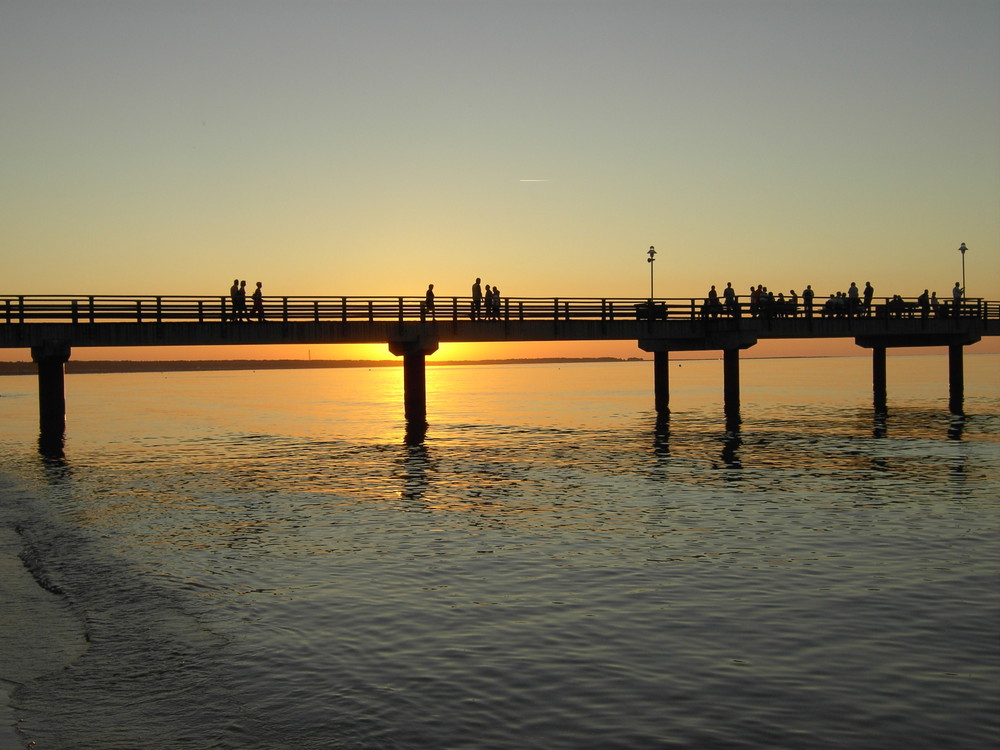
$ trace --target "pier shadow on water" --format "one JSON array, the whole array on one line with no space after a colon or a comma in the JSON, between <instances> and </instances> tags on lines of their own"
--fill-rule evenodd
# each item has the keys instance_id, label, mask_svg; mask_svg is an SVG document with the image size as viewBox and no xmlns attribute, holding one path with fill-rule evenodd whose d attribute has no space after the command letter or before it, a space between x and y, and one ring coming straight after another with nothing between
<instances>
[{"instance_id":1,"label":"pier shadow on water","mask_svg":"<svg viewBox=\"0 0 1000 750\"><path fill-rule=\"evenodd\" d=\"M408 420L406 424L404 436L404 443L408 446L418 446L423 444L426 438L429 425L426 420Z\"/></svg>"},{"instance_id":2,"label":"pier shadow on water","mask_svg":"<svg viewBox=\"0 0 1000 750\"><path fill-rule=\"evenodd\" d=\"M726 415L724 431L717 440L722 443L720 458L725 468L732 469L739 469L743 468L739 450L743 443L741 428L742 422L739 412L731 412ZM670 436L670 419L669 414L662 414L657 416L654 428L653 450L658 459L667 459L671 457Z\"/></svg>"},{"instance_id":3,"label":"pier shadow on water","mask_svg":"<svg viewBox=\"0 0 1000 750\"><path fill-rule=\"evenodd\" d=\"M422 442L415 444L406 444L405 453L402 459L402 476L403 484L401 495L403 499L408 500L421 501L429 488L428 471L431 467L430 456L426 445Z\"/></svg>"},{"instance_id":4,"label":"pier shadow on water","mask_svg":"<svg viewBox=\"0 0 1000 750\"><path fill-rule=\"evenodd\" d=\"M412 420L407 422L404 434L402 457L400 461L402 483L401 496L404 500L421 502L430 485L428 477L428 471L431 467L431 461L426 440L429 425L426 420Z\"/></svg>"},{"instance_id":5,"label":"pier shadow on water","mask_svg":"<svg viewBox=\"0 0 1000 750\"><path fill-rule=\"evenodd\" d=\"M47 434L42 432L38 440L38 451L46 478L51 483L56 484L70 478L73 469L66 457L65 448L65 433L53 434Z\"/></svg>"},{"instance_id":6,"label":"pier shadow on water","mask_svg":"<svg viewBox=\"0 0 1000 750\"><path fill-rule=\"evenodd\" d=\"M894 427L898 431L904 430L910 432L917 430L926 429L926 425L939 421L934 414L909 415L904 413L899 413L891 415L887 412L876 410L872 418L872 436L877 439L891 438ZM950 413L948 417L946 432L947 440L962 441L967 424L967 417L963 414Z\"/></svg>"},{"instance_id":7,"label":"pier shadow on water","mask_svg":"<svg viewBox=\"0 0 1000 750\"><path fill-rule=\"evenodd\" d=\"M41 431L38 438L38 450L43 459L50 461L62 461L65 457L65 433L62 431L57 432Z\"/></svg>"},{"instance_id":8,"label":"pier shadow on water","mask_svg":"<svg viewBox=\"0 0 1000 750\"><path fill-rule=\"evenodd\" d=\"M742 463L738 451L743 443L739 426L735 428L728 427L723 438L723 446L721 454L721 459L726 467L732 469L742 469Z\"/></svg>"}]
</instances>

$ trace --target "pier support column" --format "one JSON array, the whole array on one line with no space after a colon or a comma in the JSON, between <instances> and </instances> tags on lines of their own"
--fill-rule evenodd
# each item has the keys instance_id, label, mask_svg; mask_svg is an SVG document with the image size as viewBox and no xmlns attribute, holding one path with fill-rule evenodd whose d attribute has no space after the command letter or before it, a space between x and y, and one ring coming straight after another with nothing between
<instances>
[{"instance_id":1,"label":"pier support column","mask_svg":"<svg viewBox=\"0 0 1000 750\"><path fill-rule=\"evenodd\" d=\"M740 413L740 385L739 362L739 349L724 349L724 406L727 422L738 421Z\"/></svg>"},{"instance_id":2,"label":"pier support column","mask_svg":"<svg viewBox=\"0 0 1000 750\"><path fill-rule=\"evenodd\" d=\"M438 348L437 341L412 341L390 342L389 349L394 355L403 357L404 399L404 411L407 424L426 424L426 392L425 359L428 354L433 354Z\"/></svg>"},{"instance_id":3,"label":"pier support column","mask_svg":"<svg viewBox=\"0 0 1000 750\"><path fill-rule=\"evenodd\" d=\"M654 354L654 380L655 408L658 415L663 416L669 415L669 351L656 351Z\"/></svg>"},{"instance_id":4,"label":"pier support column","mask_svg":"<svg viewBox=\"0 0 1000 750\"><path fill-rule=\"evenodd\" d=\"M41 437L46 440L57 440L62 438L65 432L65 363L70 359L71 347L65 342L47 342L31 348L32 359L37 364L40 426Z\"/></svg>"},{"instance_id":5,"label":"pier support column","mask_svg":"<svg viewBox=\"0 0 1000 750\"><path fill-rule=\"evenodd\" d=\"M887 374L886 357L887 349L883 346L873 346L872 350L873 384L874 409L877 414L883 415L887 414Z\"/></svg>"},{"instance_id":6,"label":"pier support column","mask_svg":"<svg viewBox=\"0 0 1000 750\"><path fill-rule=\"evenodd\" d=\"M425 354L421 352L414 352L403 355L404 365L404 406L406 422L410 423L426 421L426 399Z\"/></svg>"},{"instance_id":7,"label":"pier support column","mask_svg":"<svg viewBox=\"0 0 1000 750\"><path fill-rule=\"evenodd\" d=\"M964 383L963 346L959 344L949 345L949 409L952 414L959 415L964 414Z\"/></svg>"}]
</instances>

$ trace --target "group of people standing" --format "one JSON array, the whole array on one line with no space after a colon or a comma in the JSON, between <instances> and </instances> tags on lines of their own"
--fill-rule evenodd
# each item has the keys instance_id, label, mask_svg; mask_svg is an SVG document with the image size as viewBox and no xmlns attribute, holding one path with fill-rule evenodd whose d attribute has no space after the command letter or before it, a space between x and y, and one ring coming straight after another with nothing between
<instances>
[{"instance_id":1,"label":"group of people standing","mask_svg":"<svg viewBox=\"0 0 1000 750\"><path fill-rule=\"evenodd\" d=\"M793 288L786 297L784 293L775 294L762 285L755 286L750 285L748 310L751 317L762 318L797 317L801 313L803 317L812 318L814 310L814 292L811 285L807 285L800 297ZM871 317L873 309L874 288L870 282L866 282L864 288L859 288L856 282L852 282L846 291L832 292L819 310L824 317ZM730 281L720 296L713 284L709 290L702 309L702 317L717 317L721 314L740 317L742 307ZM937 316L948 314L949 303L939 303L935 292L929 295L925 289L915 306L896 295L884 305L886 314L897 314L918 309L924 318L932 312ZM965 291L957 281L952 291L952 309L958 312Z\"/></svg>"},{"instance_id":2,"label":"group of people standing","mask_svg":"<svg viewBox=\"0 0 1000 750\"><path fill-rule=\"evenodd\" d=\"M487 283L484 294L481 278L477 277L472 287L470 311L470 320L499 320L501 316L501 297L499 289L495 284L492 288ZM429 284L425 296L423 307L423 315L429 315L432 319L436 319L435 304L434 284Z\"/></svg>"},{"instance_id":3,"label":"group of people standing","mask_svg":"<svg viewBox=\"0 0 1000 750\"><path fill-rule=\"evenodd\" d=\"M830 295L824 304L823 312L826 317L870 317L872 309L874 290L871 284L867 281L863 291L859 290L855 282L851 282L847 292L840 291Z\"/></svg>"},{"instance_id":4,"label":"group of people standing","mask_svg":"<svg viewBox=\"0 0 1000 750\"><path fill-rule=\"evenodd\" d=\"M252 309L248 312L247 308L246 281L235 279L230 289L231 309L229 320L234 323L252 321L254 316L258 322L265 322L265 316L263 304L262 282L256 282L256 287L251 295Z\"/></svg>"},{"instance_id":5,"label":"group of people standing","mask_svg":"<svg viewBox=\"0 0 1000 750\"><path fill-rule=\"evenodd\" d=\"M950 312L956 317L960 316L962 311L962 302L965 297L965 291L957 280L952 289L952 300L950 308L948 302L939 302L936 291L929 294L926 288L917 299L917 307L920 311L921 317L926 318L932 314L936 317L948 317ZM903 301L893 297L891 304L895 303L898 308Z\"/></svg>"},{"instance_id":6,"label":"group of people standing","mask_svg":"<svg viewBox=\"0 0 1000 750\"><path fill-rule=\"evenodd\" d=\"M472 320L500 320L501 298L499 289L495 284L491 289L490 285L486 285L484 294L481 288L481 279L477 277L472 287L472 298L470 316Z\"/></svg>"},{"instance_id":7,"label":"group of people standing","mask_svg":"<svg viewBox=\"0 0 1000 750\"><path fill-rule=\"evenodd\" d=\"M750 285L748 313L755 318L798 317L801 298L802 315L807 318L813 318L814 292L811 285L807 285L800 297L793 288L787 298L781 291L776 295L762 285ZM825 317L869 317L872 313L874 289L869 281L862 290L852 281L846 293L839 291L830 295L823 305L821 312ZM230 292L231 310L228 319L232 322L265 322L262 288L262 282L258 281L251 295L252 307L247 309L246 281L234 279ZM478 276L472 286L470 320L499 320L501 316L501 298L498 286L485 285L485 294ZM702 317L717 317L722 314L740 318L742 308L732 282L728 282L721 296L712 284L702 307ZM925 318L933 311L935 315L948 314L948 303L938 303L936 292L929 296L926 289L918 298L916 307ZM434 283L428 285L422 312L436 321ZM886 306L887 314L902 313L909 307L898 294ZM952 307L956 315L960 310L965 291L956 281L952 293Z\"/></svg>"},{"instance_id":8,"label":"group of people standing","mask_svg":"<svg viewBox=\"0 0 1000 750\"><path fill-rule=\"evenodd\" d=\"M800 296L793 288L787 296L782 292L776 293L760 284L749 288L748 311L752 318L798 317L801 308L803 316L809 318L813 316L815 292L808 284ZM852 282L847 292L832 293L823 308L824 315L870 315L874 293L872 284L867 281L863 291L859 289L856 283ZM739 317L741 310L739 299L730 281L720 297L714 284L709 290L703 308L703 317L716 317L721 314Z\"/></svg>"},{"instance_id":9,"label":"group of people standing","mask_svg":"<svg viewBox=\"0 0 1000 750\"><path fill-rule=\"evenodd\" d=\"M776 294L762 285L750 285L748 297L748 311L751 317L758 318L785 317L796 317L799 312L800 297L793 288L787 298L782 291ZM711 286L702 309L703 317L717 317L721 314L737 317L741 315L740 299L729 281L720 298L715 285ZM801 295L802 309L806 317L812 317L813 309L814 292L810 284L806 286ZM867 289L873 291L869 283Z\"/></svg>"},{"instance_id":10,"label":"group of people standing","mask_svg":"<svg viewBox=\"0 0 1000 750\"><path fill-rule=\"evenodd\" d=\"M866 282L863 290L852 280L847 292L840 291L830 294L821 311L824 316L845 317L866 317L871 315L874 293L874 288L870 282ZM751 314L757 317L795 317L799 316L800 298L793 288L787 298L781 292L776 297L764 287L759 286L755 289L751 286ZM801 293L801 308L803 317L813 318L815 293L810 284Z\"/></svg>"}]
</instances>

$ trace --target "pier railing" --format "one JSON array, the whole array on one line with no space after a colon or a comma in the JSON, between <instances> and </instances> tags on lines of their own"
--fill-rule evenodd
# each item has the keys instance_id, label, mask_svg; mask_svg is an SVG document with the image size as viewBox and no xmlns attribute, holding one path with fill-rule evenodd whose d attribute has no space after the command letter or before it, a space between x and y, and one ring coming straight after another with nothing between
<instances>
[{"instance_id":1,"label":"pier railing","mask_svg":"<svg viewBox=\"0 0 1000 750\"><path fill-rule=\"evenodd\" d=\"M568 297L544 298L502 298L498 307L488 311L483 305L475 318L482 321L575 320L686 320L724 318L777 318L948 317L1000 320L1000 302L976 298L964 299L957 309L950 301L933 306L916 298L886 298L875 300L870 307L840 302L815 301L810 309L801 302L782 301L753 305L745 295L729 305L722 301L716 304L700 298L590 298ZM0 296L0 324L47 322L83 324L108 322L143 323L187 322L206 323L257 321L250 308L235 314L229 297L96 295L92 296L54 295ZM273 322L470 320L474 315L471 297L437 297L433 311L427 309L424 297L272 296L264 300L264 321Z\"/></svg>"}]
</instances>

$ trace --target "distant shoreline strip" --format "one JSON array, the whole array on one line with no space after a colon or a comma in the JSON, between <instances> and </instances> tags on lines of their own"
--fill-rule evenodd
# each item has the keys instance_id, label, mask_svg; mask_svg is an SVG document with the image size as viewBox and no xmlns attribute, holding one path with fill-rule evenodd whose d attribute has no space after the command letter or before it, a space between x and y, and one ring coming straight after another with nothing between
<instances>
[{"instance_id":1,"label":"distant shoreline strip","mask_svg":"<svg viewBox=\"0 0 1000 750\"><path fill-rule=\"evenodd\" d=\"M272 360L108 360L70 360L66 365L66 374L95 374L149 372L231 371L238 370L321 369L350 368L402 367L402 360L279 360ZM642 358L595 357L591 358L540 358L518 359L427 361L428 366L453 366L515 364L550 364L640 362L649 361ZM0 375L36 375L36 365L32 362L0 362Z\"/></svg>"}]
</instances>

